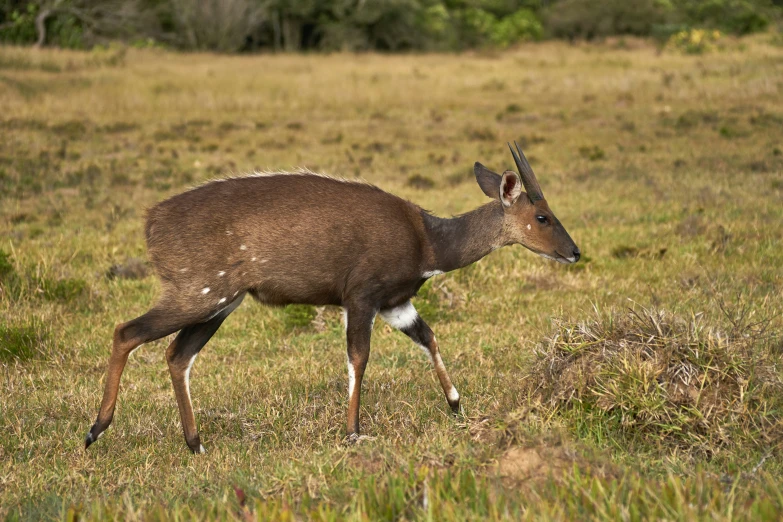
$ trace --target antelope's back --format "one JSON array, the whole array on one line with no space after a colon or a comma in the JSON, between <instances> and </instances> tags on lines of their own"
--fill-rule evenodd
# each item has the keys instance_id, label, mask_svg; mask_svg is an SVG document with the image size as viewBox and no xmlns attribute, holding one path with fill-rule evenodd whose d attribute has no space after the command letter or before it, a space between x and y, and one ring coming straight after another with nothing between
<instances>
[{"instance_id":1,"label":"antelope's back","mask_svg":"<svg viewBox=\"0 0 783 522\"><path fill-rule=\"evenodd\" d=\"M259 288L263 291L285 293L290 301L326 301L333 305L355 285L375 284L381 287L401 277L413 276L427 254L420 212L414 205L368 184L344 181L313 174L279 174L214 181L166 200L150 209L145 230L150 258L161 279L178 287L205 284L202 280L217 277L236 286Z\"/></svg>"}]
</instances>

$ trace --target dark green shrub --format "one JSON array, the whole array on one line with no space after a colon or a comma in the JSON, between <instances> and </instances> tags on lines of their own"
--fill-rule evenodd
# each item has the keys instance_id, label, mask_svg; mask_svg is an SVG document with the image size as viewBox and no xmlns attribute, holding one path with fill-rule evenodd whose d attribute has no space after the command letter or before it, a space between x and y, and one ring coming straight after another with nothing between
<instances>
[{"instance_id":1,"label":"dark green shrub","mask_svg":"<svg viewBox=\"0 0 783 522\"><path fill-rule=\"evenodd\" d=\"M675 4L684 20L692 26L705 26L719 29L725 32L740 35L761 31L768 26L773 7L771 0L677 0Z\"/></svg>"},{"instance_id":2,"label":"dark green shrub","mask_svg":"<svg viewBox=\"0 0 783 522\"><path fill-rule=\"evenodd\" d=\"M5 23L0 24L0 42L14 44L28 44L36 41L35 18L38 10L36 4L28 3L25 9L16 9L6 14L8 20L1 20Z\"/></svg>"}]
</instances>

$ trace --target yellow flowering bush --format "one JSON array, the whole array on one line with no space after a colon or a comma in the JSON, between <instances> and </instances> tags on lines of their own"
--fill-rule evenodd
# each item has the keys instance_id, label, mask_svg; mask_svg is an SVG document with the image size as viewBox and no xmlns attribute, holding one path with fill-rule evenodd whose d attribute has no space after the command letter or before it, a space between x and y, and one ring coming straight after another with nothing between
<instances>
[{"instance_id":1,"label":"yellow flowering bush","mask_svg":"<svg viewBox=\"0 0 783 522\"><path fill-rule=\"evenodd\" d=\"M721 32L717 30L697 29L691 29L678 32L671 36L666 45L670 49L676 50L690 54L700 54L712 50L717 42L722 38Z\"/></svg>"}]
</instances>

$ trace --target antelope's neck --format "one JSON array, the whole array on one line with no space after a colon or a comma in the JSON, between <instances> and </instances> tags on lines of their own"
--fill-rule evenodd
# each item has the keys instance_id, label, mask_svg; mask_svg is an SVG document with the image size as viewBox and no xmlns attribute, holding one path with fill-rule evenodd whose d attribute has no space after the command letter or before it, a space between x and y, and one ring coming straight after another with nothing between
<instances>
[{"instance_id":1,"label":"antelope's neck","mask_svg":"<svg viewBox=\"0 0 783 522\"><path fill-rule=\"evenodd\" d=\"M505 244L503 240L503 219L504 213L500 201L494 201L465 214L450 218L441 218L422 212L425 227L434 253L435 265L432 270L447 272L472 264Z\"/></svg>"}]
</instances>

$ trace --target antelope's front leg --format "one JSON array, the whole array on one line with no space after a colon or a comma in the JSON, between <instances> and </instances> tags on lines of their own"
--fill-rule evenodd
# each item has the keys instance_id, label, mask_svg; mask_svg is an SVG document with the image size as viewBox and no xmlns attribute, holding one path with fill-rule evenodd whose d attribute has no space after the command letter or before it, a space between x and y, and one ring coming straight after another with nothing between
<instances>
[{"instance_id":1,"label":"antelope's front leg","mask_svg":"<svg viewBox=\"0 0 783 522\"><path fill-rule=\"evenodd\" d=\"M359 417L361 386L364 373L369 357L372 325L376 311L369 308L358 306L346 308L347 358L348 372L348 389L349 403L347 421L347 437L354 440L359 437Z\"/></svg>"},{"instance_id":2,"label":"antelope's front leg","mask_svg":"<svg viewBox=\"0 0 783 522\"><path fill-rule=\"evenodd\" d=\"M429 355L448 403L454 414L458 414L460 410L460 395L452 383L439 352L439 347L433 332L418 314L412 303L408 302L390 309L381 310L380 315L387 323L403 332Z\"/></svg>"}]
</instances>

